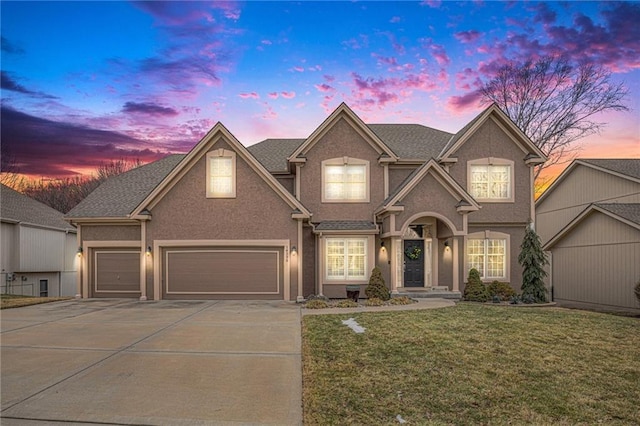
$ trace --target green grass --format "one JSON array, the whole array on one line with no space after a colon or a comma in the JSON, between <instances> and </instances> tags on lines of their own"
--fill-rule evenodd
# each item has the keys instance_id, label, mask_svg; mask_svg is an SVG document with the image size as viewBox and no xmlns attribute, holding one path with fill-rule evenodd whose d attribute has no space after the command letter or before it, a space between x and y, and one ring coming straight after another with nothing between
<instances>
[{"instance_id":1,"label":"green grass","mask_svg":"<svg viewBox=\"0 0 640 426\"><path fill-rule=\"evenodd\" d=\"M479 424L559 424L564 425L599 424L639 425L640 418L640 319L590 312L552 308L512 308L460 303L454 308L413 311L305 316L303 320L303 400L305 425L350 424L364 425L397 424L396 416L400 415L410 424L456 425ZM340 322L351 316L367 330L358 335Z\"/></svg>"},{"instance_id":2,"label":"green grass","mask_svg":"<svg viewBox=\"0 0 640 426\"><path fill-rule=\"evenodd\" d=\"M0 309L14 308L33 305L71 299L73 297L38 297L18 295L0 294Z\"/></svg>"}]
</instances>

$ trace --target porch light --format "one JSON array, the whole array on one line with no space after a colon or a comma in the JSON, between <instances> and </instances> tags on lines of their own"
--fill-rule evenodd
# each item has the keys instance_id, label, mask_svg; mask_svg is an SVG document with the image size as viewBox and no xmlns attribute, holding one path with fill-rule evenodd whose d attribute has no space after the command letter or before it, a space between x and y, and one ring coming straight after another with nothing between
<instances>
[{"instance_id":1,"label":"porch light","mask_svg":"<svg viewBox=\"0 0 640 426\"><path fill-rule=\"evenodd\" d=\"M292 246L291 250L291 254L293 255L297 255L297 248L294 244L294 246Z\"/></svg>"},{"instance_id":2,"label":"porch light","mask_svg":"<svg viewBox=\"0 0 640 426\"><path fill-rule=\"evenodd\" d=\"M151 246L148 246L145 252L146 256L151 256L152 252L152 250Z\"/></svg>"},{"instance_id":3,"label":"porch light","mask_svg":"<svg viewBox=\"0 0 640 426\"><path fill-rule=\"evenodd\" d=\"M449 240L445 240L444 245L446 248L449 248L450 244Z\"/></svg>"},{"instance_id":4,"label":"porch light","mask_svg":"<svg viewBox=\"0 0 640 426\"><path fill-rule=\"evenodd\" d=\"M80 246L79 246L76 252L76 255L79 257L81 257L83 253L83 248Z\"/></svg>"},{"instance_id":5,"label":"porch light","mask_svg":"<svg viewBox=\"0 0 640 426\"><path fill-rule=\"evenodd\" d=\"M381 248L384 248L385 246L385 242L383 241L382 240L380 244Z\"/></svg>"}]
</instances>

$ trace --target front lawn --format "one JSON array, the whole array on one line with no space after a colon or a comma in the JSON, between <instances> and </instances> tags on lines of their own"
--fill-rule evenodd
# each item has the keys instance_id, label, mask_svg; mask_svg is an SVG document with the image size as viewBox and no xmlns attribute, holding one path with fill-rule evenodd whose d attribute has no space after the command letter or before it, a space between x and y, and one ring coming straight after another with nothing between
<instances>
[{"instance_id":1,"label":"front lawn","mask_svg":"<svg viewBox=\"0 0 640 426\"><path fill-rule=\"evenodd\" d=\"M432 310L305 316L303 320L303 399L305 425L347 424L369 425L399 424L398 415L409 424L605 424L640 425L640 319L557 308L514 308L460 303L456 307ZM367 330L359 335L340 322L351 317Z\"/></svg>"},{"instance_id":2,"label":"front lawn","mask_svg":"<svg viewBox=\"0 0 640 426\"><path fill-rule=\"evenodd\" d=\"M0 294L0 309L14 308L57 301L70 299L73 297L38 297L18 295Z\"/></svg>"}]
</instances>

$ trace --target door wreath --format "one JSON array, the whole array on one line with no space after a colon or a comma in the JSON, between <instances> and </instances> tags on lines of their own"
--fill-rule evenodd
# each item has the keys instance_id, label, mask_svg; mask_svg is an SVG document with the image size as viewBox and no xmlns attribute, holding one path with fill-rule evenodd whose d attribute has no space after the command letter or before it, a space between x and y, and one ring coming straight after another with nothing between
<instances>
[{"instance_id":1,"label":"door wreath","mask_svg":"<svg viewBox=\"0 0 640 426\"><path fill-rule=\"evenodd\" d=\"M418 260L422 252L422 249L418 247L414 247L411 249L409 248L405 249L405 254L409 259L414 260Z\"/></svg>"}]
</instances>

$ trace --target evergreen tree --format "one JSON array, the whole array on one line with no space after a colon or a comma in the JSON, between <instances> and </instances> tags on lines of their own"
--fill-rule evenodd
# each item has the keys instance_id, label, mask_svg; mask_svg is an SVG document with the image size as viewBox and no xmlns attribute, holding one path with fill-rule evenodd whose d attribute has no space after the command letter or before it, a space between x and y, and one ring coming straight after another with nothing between
<instances>
[{"instance_id":1,"label":"evergreen tree","mask_svg":"<svg viewBox=\"0 0 640 426\"><path fill-rule=\"evenodd\" d=\"M390 299L390 293L385 284L385 282L380 269L376 266L372 271L370 279L368 284L365 290L365 293L368 298L377 298L385 301Z\"/></svg>"},{"instance_id":2,"label":"evergreen tree","mask_svg":"<svg viewBox=\"0 0 640 426\"><path fill-rule=\"evenodd\" d=\"M483 302L487 302L490 297L487 288L481 279L480 274L478 270L473 267L469 272L468 281L465 287L463 295L464 300L470 301Z\"/></svg>"},{"instance_id":3,"label":"evergreen tree","mask_svg":"<svg viewBox=\"0 0 640 426\"><path fill-rule=\"evenodd\" d=\"M540 238L530 224L527 228L521 247L521 251L518 258L519 264L523 267L522 288L522 293L521 298L526 303L542 303L547 302L547 290L544 283L544 278L547 274L543 267L549 263L542 249Z\"/></svg>"}]
</instances>

